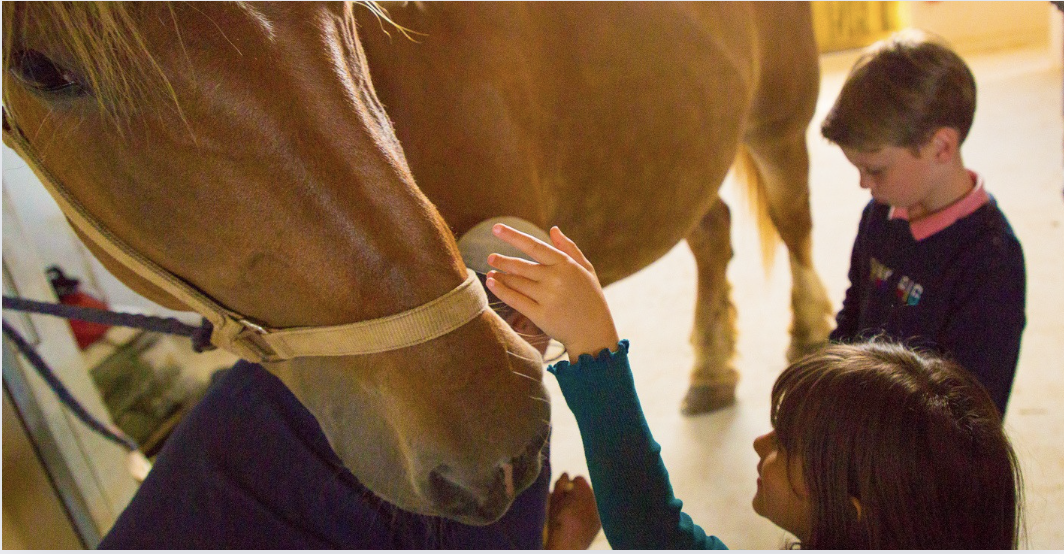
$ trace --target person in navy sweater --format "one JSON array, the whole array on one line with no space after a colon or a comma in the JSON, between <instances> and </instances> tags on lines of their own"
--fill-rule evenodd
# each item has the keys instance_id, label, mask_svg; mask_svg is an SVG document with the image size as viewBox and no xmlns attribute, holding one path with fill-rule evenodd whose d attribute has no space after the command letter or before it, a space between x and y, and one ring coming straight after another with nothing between
<instances>
[{"instance_id":1,"label":"person in navy sweater","mask_svg":"<svg viewBox=\"0 0 1064 554\"><path fill-rule=\"evenodd\" d=\"M986 389L1003 417L1015 375L1022 332L1025 326L1025 267L1021 244L979 175L965 167L960 150L974 119L976 96L974 76L961 58L938 39L920 31L904 31L871 46L856 62L822 126L822 136L840 147L849 161L858 169L860 186L871 191L872 199L863 212L852 254L848 288L831 341L851 342L875 336L884 336L946 355L971 372Z\"/></svg>"}]
</instances>

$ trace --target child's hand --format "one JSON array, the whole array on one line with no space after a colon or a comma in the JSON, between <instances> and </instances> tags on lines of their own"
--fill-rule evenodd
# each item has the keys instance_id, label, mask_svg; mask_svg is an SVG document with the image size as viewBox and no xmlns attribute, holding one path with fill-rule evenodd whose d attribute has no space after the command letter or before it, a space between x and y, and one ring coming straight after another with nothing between
<instances>
[{"instance_id":1,"label":"child's hand","mask_svg":"<svg viewBox=\"0 0 1064 554\"><path fill-rule=\"evenodd\" d=\"M601 529L601 523L593 491L585 478L580 475L570 481L567 473L563 473L555 483L554 487L548 498L547 519L545 549L580 550L588 549Z\"/></svg>"},{"instance_id":2,"label":"child's hand","mask_svg":"<svg viewBox=\"0 0 1064 554\"><path fill-rule=\"evenodd\" d=\"M488 264L506 273L491 271L487 276L486 284L498 298L523 314L545 332L565 345L571 362L575 363L581 353L596 355L604 348L615 350L619 341L613 320L594 269L576 245L555 226L550 231L553 247L502 224L493 226L494 234L523 252L539 263L492 253L488 258Z\"/></svg>"}]
</instances>

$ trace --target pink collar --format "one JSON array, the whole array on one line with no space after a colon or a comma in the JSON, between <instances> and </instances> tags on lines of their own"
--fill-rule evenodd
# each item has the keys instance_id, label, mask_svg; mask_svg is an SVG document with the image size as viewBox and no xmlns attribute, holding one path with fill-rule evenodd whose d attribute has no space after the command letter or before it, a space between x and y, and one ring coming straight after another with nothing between
<instances>
[{"instance_id":1,"label":"pink collar","mask_svg":"<svg viewBox=\"0 0 1064 554\"><path fill-rule=\"evenodd\" d=\"M910 228L913 238L918 241L925 239L945 229L957 221L971 214L988 202L990 198L984 187L984 183L981 177L973 171L967 171L977 186L965 196L946 207L915 222L910 223ZM906 208L900 207L892 207L887 218L908 220L908 212Z\"/></svg>"}]
</instances>

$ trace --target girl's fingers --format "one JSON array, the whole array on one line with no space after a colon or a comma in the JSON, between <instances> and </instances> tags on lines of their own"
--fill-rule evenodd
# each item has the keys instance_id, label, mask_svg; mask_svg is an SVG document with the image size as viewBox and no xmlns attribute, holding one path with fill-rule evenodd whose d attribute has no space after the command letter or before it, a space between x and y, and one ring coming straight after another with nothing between
<instances>
[{"instance_id":1,"label":"girl's fingers","mask_svg":"<svg viewBox=\"0 0 1064 554\"><path fill-rule=\"evenodd\" d=\"M539 281L542 279L544 266L527 260L512 257L500 254L494 253L489 255L487 261L491 266L508 274L522 276L532 280Z\"/></svg>"},{"instance_id":2,"label":"girl's fingers","mask_svg":"<svg viewBox=\"0 0 1064 554\"><path fill-rule=\"evenodd\" d=\"M551 246L531 236L516 230L504 224L494 224L493 233L501 239L517 248L538 262L545 265L552 265L564 261L565 255Z\"/></svg>"},{"instance_id":3,"label":"girl's fingers","mask_svg":"<svg viewBox=\"0 0 1064 554\"><path fill-rule=\"evenodd\" d=\"M548 511L551 515L557 514L566 504L566 497L571 489L571 483L568 478L567 474L563 473L556 481L552 490L549 496ZM558 522L551 522L551 526L556 526Z\"/></svg>"},{"instance_id":4,"label":"girl's fingers","mask_svg":"<svg viewBox=\"0 0 1064 554\"><path fill-rule=\"evenodd\" d=\"M572 484L567 473L563 473L556 481L552 493L552 497L561 498L572 489Z\"/></svg>"},{"instance_id":5,"label":"girl's fingers","mask_svg":"<svg viewBox=\"0 0 1064 554\"><path fill-rule=\"evenodd\" d=\"M492 270L487 276L528 297L538 303L540 298L538 298L540 289L537 282L522 276L502 273Z\"/></svg>"},{"instance_id":6,"label":"girl's fingers","mask_svg":"<svg viewBox=\"0 0 1064 554\"><path fill-rule=\"evenodd\" d=\"M550 235L555 247L562 252L566 254L583 267L594 274L593 267L583 254L576 244L563 233L558 226L553 226L550 231Z\"/></svg>"},{"instance_id":7,"label":"girl's fingers","mask_svg":"<svg viewBox=\"0 0 1064 554\"><path fill-rule=\"evenodd\" d=\"M511 288L497 279L500 274L493 272L488 275L486 280L486 284L493 294L508 305L523 314L528 314L533 312L537 305L534 300L519 292Z\"/></svg>"}]
</instances>

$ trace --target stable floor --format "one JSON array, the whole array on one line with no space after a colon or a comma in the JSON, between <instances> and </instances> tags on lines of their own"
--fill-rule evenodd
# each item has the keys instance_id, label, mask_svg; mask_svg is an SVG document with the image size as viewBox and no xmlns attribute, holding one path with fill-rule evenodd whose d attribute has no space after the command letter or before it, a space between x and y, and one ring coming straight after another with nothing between
<instances>
[{"instance_id":1,"label":"stable floor","mask_svg":"<svg viewBox=\"0 0 1064 554\"><path fill-rule=\"evenodd\" d=\"M741 373L737 405L717 413L693 418L678 413L694 357L688 339L692 324L695 293L695 263L685 244L680 244L655 264L605 290L621 336L631 340L630 358L646 416L664 457L676 494L694 521L735 549L779 549L789 539L784 532L753 512L750 503L756 489L758 458L752 447L753 438L769 430L769 391L776 376L784 368L788 337L790 276L782 247L770 274L762 268L753 221L727 182L723 193L733 209L733 244L736 254L729 270L738 317L739 337L736 364ZM1062 154L1062 76L1059 61L1041 50L966 56L980 86L974 127L962 150L966 165L981 174L1022 242L1028 270L1027 323L1016 380L1005 423L1022 465L1026 498L1026 548L1053 549L1064 546L1064 410L1064 276L1064 178ZM859 216L870 195L857 186L857 173L838 150L819 137L819 126L842 84L854 55L844 54L824 58L820 103L809 135L815 264L837 308L848 285L848 263ZM554 402L553 473L587 474L577 428L553 377L545 377ZM610 548L601 532L592 548Z\"/></svg>"}]
</instances>

